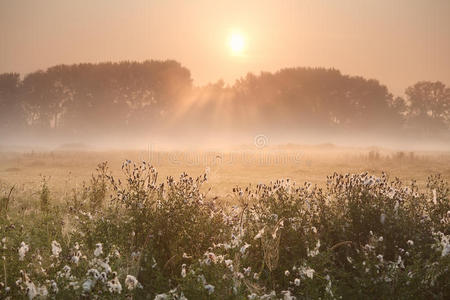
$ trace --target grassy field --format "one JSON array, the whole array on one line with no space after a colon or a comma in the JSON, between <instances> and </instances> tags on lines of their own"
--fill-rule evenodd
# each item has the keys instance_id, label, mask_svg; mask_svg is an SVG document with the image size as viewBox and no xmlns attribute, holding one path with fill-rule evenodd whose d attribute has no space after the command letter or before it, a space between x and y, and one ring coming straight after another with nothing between
<instances>
[{"instance_id":1,"label":"grassy field","mask_svg":"<svg viewBox=\"0 0 450 300\"><path fill-rule=\"evenodd\" d=\"M147 299L164 300L209 299L263 300L334 299L448 299L450 295L450 201L448 153L404 153L367 149L317 148L228 152L164 152L86 152L4 153L1 160L0 229L0 299ZM281 177L295 179L298 184L286 179L263 185L257 184ZM317 183L318 187L302 183L305 179ZM110 173L106 165L97 163L109 160ZM141 161L147 158L158 168ZM179 176L184 170L193 173L194 177L184 174ZM380 173L385 169L391 177ZM358 173L351 175L334 173Z\"/></svg>"},{"instance_id":2,"label":"grassy field","mask_svg":"<svg viewBox=\"0 0 450 300\"><path fill-rule=\"evenodd\" d=\"M98 163L106 161L114 175L121 177L120 168L124 160L146 161L152 164L159 173L159 182L164 181L167 176L178 177L183 171L194 177L208 171L209 179L205 188L212 188L208 195L228 199L233 187L252 185L263 183L267 184L274 180L288 178L300 184L308 182L322 186L326 184L326 177L334 172L343 173L359 173L367 171L374 175L380 175L384 170L393 180L396 176L405 182L417 180L418 185L423 187L429 175L440 173L446 180L450 180L450 152L403 152L391 150L370 148L348 148L326 145L324 146L296 146L257 150L251 149L224 152L186 151L161 152L151 151L84 151L8 152L0 153L0 183L7 185L15 185L19 188L34 189L41 184L42 176L48 177L48 183L55 196L61 197L90 178Z\"/></svg>"}]
</instances>

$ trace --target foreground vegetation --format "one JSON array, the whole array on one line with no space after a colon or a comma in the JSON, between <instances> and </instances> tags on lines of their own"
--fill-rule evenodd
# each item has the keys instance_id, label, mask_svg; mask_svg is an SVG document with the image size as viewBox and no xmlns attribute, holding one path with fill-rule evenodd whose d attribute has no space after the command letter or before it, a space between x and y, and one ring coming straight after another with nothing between
<instances>
[{"instance_id":1,"label":"foreground vegetation","mask_svg":"<svg viewBox=\"0 0 450 300\"><path fill-rule=\"evenodd\" d=\"M368 174L350 175L334 174L327 178L326 188L319 188L307 183L299 186L288 180L282 180L266 185L233 189L236 206L224 205L216 198L207 197L201 188L209 174L193 178L183 173L177 181L171 177L159 184L157 171L145 162L136 164L126 160L122 167L124 177L112 177L106 163L101 163L89 182L74 189L64 204L54 200L45 177L35 202L15 194L14 188L4 186L1 201L1 235L0 298L33 298L42 297L65 299L78 298L135 299L348 299L356 298L387 299L447 299L450 295L450 207L448 182L439 176L431 176L425 189L419 189L415 183L405 184L384 174L378 178Z\"/></svg>"}]
</instances>

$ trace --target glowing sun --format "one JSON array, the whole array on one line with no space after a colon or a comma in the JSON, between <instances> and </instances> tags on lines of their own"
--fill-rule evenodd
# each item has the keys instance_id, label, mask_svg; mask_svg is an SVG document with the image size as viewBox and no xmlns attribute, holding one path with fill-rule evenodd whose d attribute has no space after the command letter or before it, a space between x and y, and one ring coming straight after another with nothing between
<instances>
[{"instance_id":1,"label":"glowing sun","mask_svg":"<svg viewBox=\"0 0 450 300\"><path fill-rule=\"evenodd\" d=\"M229 39L229 46L233 54L240 54L243 52L245 45L245 40L242 34L238 33L232 33Z\"/></svg>"}]
</instances>

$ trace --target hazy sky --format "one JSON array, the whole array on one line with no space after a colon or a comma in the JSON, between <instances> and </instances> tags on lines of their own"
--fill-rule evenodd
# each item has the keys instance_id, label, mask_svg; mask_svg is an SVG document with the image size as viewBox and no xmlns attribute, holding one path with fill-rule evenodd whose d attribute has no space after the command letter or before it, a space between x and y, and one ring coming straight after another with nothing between
<instances>
[{"instance_id":1,"label":"hazy sky","mask_svg":"<svg viewBox=\"0 0 450 300\"><path fill-rule=\"evenodd\" d=\"M420 80L440 80L450 85L450 0L257 0L253 1L169 0L136 0L132 1L106 0L0 0L0 73L15 71L23 74L57 64L87 62L158 59L175 59L190 69L196 85L216 81L221 78L230 83L249 72L274 71L283 67L302 66L338 67L343 73L379 79L397 94L403 93L404 88ZM232 31L239 31L246 42L243 55L232 55L227 42Z\"/></svg>"}]
</instances>

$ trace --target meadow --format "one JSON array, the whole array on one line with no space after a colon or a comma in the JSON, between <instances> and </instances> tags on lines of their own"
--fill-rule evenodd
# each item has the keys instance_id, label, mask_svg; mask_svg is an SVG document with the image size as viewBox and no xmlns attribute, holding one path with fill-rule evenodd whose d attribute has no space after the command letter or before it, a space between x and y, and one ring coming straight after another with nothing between
<instances>
[{"instance_id":1,"label":"meadow","mask_svg":"<svg viewBox=\"0 0 450 300\"><path fill-rule=\"evenodd\" d=\"M311 146L291 146L267 149L242 148L225 152L209 151L81 151L3 152L0 156L0 229L1 233L0 298L9 299L288 299L447 299L450 295L450 188L450 154L446 152L405 152L376 148L344 148L331 145Z\"/></svg>"},{"instance_id":2,"label":"meadow","mask_svg":"<svg viewBox=\"0 0 450 300\"><path fill-rule=\"evenodd\" d=\"M202 151L196 150L174 151L163 151L150 148L145 150L100 150L96 151L86 150L63 149L39 151L0 152L0 182L18 188L35 190L40 186L43 176L48 178L48 184L54 194L54 201L62 198L75 187L90 179L98 163L107 161L111 172L117 176L123 175L120 168L124 160L147 161L158 169L160 180L164 181L167 176L178 177L183 171L194 177L208 171L209 180L205 185L210 190L209 195L228 199L233 187L260 184L267 184L278 179L289 179L300 184L307 182L323 187L326 182L326 177L334 172L343 173L360 173L365 171L378 176L384 171L393 179L397 177L407 182L415 179L420 187L424 188L428 175L441 174L445 180L450 180L450 152L440 151L401 151L374 147L366 148L341 147L330 144L310 146L289 145L260 149L251 146L241 147L225 151Z\"/></svg>"}]
</instances>

